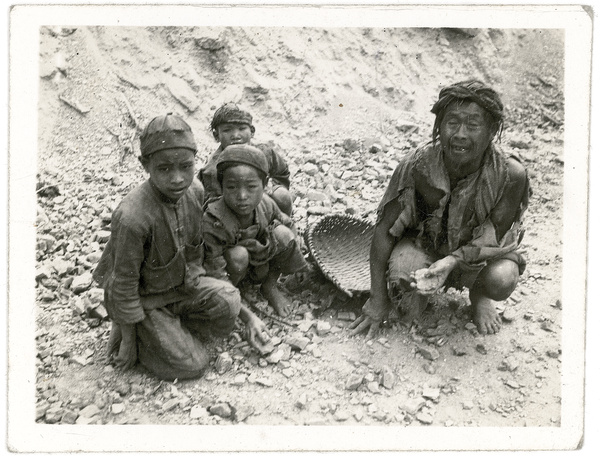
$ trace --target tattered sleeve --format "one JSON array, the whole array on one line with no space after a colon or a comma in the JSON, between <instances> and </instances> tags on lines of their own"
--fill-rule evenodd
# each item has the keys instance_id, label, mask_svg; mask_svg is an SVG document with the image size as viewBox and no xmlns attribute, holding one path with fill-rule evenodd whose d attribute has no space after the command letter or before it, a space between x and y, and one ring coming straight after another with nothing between
<instances>
[{"instance_id":1,"label":"tattered sleeve","mask_svg":"<svg viewBox=\"0 0 600 456\"><path fill-rule=\"evenodd\" d=\"M396 168L377 210L377 224L382 219L385 208L388 203L397 200L400 204L400 212L393 225L389 230L389 234L395 237L401 237L406 228L413 228L417 225L416 214L415 191L415 184L411 172L411 161L407 158L400 163Z\"/></svg>"},{"instance_id":2,"label":"tattered sleeve","mask_svg":"<svg viewBox=\"0 0 600 456\"><path fill-rule=\"evenodd\" d=\"M527 208L531 189L527 179L527 185L522 198L517 216L515 221L501 239L498 239L496 227L489 216L478 226L473 231L472 238L469 242L450 253L459 260L459 266L464 269L483 266L488 261L495 258L499 258L510 252L516 251L524 235L524 231L521 224L523 215Z\"/></svg>"}]
</instances>

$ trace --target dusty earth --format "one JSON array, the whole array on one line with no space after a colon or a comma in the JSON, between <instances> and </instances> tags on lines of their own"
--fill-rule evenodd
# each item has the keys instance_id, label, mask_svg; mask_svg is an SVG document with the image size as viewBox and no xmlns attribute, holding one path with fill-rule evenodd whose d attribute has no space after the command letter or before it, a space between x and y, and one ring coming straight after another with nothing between
<instances>
[{"instance_id":1,"label":"dusty earth","mask_svg":"<svg viewBox=\"0 0 600 456\"><path fill-rule=\"evenodd\" d=\"M38 228L36 284L36 422L68 424L208 424L450 426L561 426L561 243L563 170L563 35L553 30L202 28L159 27L137 28L56 27L40 29ZM428 112L442 85L475 76L493 85L503 94L508 113L502 144L520 153L529 169L534 194L527 215L524 245L529 264L513 297L497 304L505 323L499 335L479 336L470 321L465 294L455 291L437 296L417 326L403 327L391 316L375 341L349 337L347 327L367 297L346 298L314 268L308 273L283 279L281 286L295 303L295 314L284 323L262 315L275 337L276 351L263 359L236 334L212 344L213 362L204 379L162 383L139 367L124 373L115 371L105 360L104 351L110 326L101 303L101 292L89 278L108 237L110 214L125 194L145 178L137 160L139 131L153 116L170 111L184 116L194 128L200 152L196 163L200 166L217 146L207 128L213 112L222 102L235 100L254 114L258 141L274 141L284 150L292 171L292 190L297 196L294 216L301 231L327 213L347 213L371 219L399 157L429 137L434 117ZM269 313L259 296L254 305Z\"/></svg>"}]
</instances>

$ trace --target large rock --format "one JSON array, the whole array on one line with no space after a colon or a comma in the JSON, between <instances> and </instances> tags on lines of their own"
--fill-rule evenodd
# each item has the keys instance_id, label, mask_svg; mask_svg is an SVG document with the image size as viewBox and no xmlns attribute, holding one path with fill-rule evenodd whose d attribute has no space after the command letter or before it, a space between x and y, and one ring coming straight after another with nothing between
<instances>
[{"instance_id":1,"label":"large rock","mask_svg":"<svg viewBox=\"0 0 600 456\"><path fill-rule=\"evenodd\" d=\"M80 294L87 290L91 287L93 280L92 275L89 271L83 274L74 278L71 284L71 290L76 294Z\"/></svg>"},{"instance_id":2,"label":"large rock","mask_svg":"<svg viewBox=\"0 0 600 456\"><path fill-rule=\"evenodd\" d=\"M310 176L315 176L319 171L319 169L317 165L313 163L309 162L305 164L304 164L302 168L302 172Z\"/></svg>"},{"instance_id":3,"label":"large rock","mask_svg":"<svg viewBox=\"0 0 600 456\"><path fill-rule=\"evenodd\" d=\"M432 361L434 361L438 359L440 355L437 349L433 347L425 346L421 346L417 348L418 353L426 359Z\"/></svg>"},{"instance_id":4,"label":"large rock","mask_svg":"<svg viewBox=\"0 0 600 456\"><path fill-rule=\"evenodd\" d=\"M396 380L396 376L394 374L392 370L389 366L385 365L382 369L381 376L381 384L384 388L388 389L392 389L395 384Z\"/></svg>"},{"instance_id":5,"label":"large rock","mask_svg":"<svg viewBox=\"0 0 600 456\"><path fill-rule=\"evenodd\" d=\"M219 355L215 363L215 369L219 374L223 374L231 369L233 365L233 360L231 356L228 352L224 352Z\"/></svg>"},{"instance_id":6,"label":"large rock","mask_svg":"<svg viewBox=\"0 0 600 456\"><path fill-rule=\"evenodd\" d=\"M190 418L193 419L197 419L206 418L210 415L206 408L200 405L196 405L191 408L190 413Z\"/></svg>"},{"instance_id":7,"label":"large rock","mask_svg":"<svg viewBox=\"0 0 600 456\"><path fill-rule=\"evenodd\" d=\"M351 390L349 391L357 390L360 386L364 380L364 376L359 374L352 374L348 379L346 382L345 386L346 390Z\"/></svg>"},{"instance_id":8,"label":"large rock","mask_svg":"<svg viewBox=\"0 0 600 456\"><path fill-rule=\"evenodd\" d=\"M46 411L45 416L45 422L49 424L53 424L59 422L62 418L65 412L61 407L57 407L53 406Z\"/></svg>"},{"instance_id":9,"label":"large rock","mask_svg":"<svg viewBox=\"0 0 600 456\"><path fill-rule=\"evenodd\" d=\"M216 404L211 406L209 409L210 414L215 415L216 415L222 418L226 418L226 419L231 417L233 413L233 411L230 405L226 403L218 403Z\"/></svg>"},{"instance_id":10,"label":"large rock","mask_svg":"<svg viewBox=\"0 0 600 456\"><path fill-rule=\"evenodd\" d=\"M92 240L94 242L102 243L106 243L110 239L111 233L110 231L106 230L101 230L96 233L95 234Z\"/></svg>"},{"instance_id":11,"label":"large rock","mask_svg":"<svg viewBox=\"0 0 600 456\"><path fill-rule=\"evenodd\" d=\"M438 388L424 388L422 395L422 396L435 402L439 401L440 393L440 389Z\"/></svg>"},{"instance_id":12,"label":"large rock","mask_svg":"<svg viewBox=\"0 0 600 456\"><path fill-rule=\"evenodd\" d=\"M291 349L296 351L300 351L304 350L311 340L306 337L300 336L298 337L290 337L285 340L285 343L289 345Z\"/></svg>"},{"instance_id":13,"label":"large rock","mask_svg":"<svg viewBox=\"0 0 600 456\"><path fill-rule=\"evenodd\" d=\"M404 410L407 414L413 415L417 414L420 410L426 403L425 399L421 397L417 397L406 400L402 405L401 403L400 408Z\"/></svg>"},{"instance_id":14,"label":"large rock","mask_svg":"<svg viewBox=\"0 0 600 456\"><path fill-rule=\"evenodd\" d=\"M329 334L331 331L331 323L322 320L318 320L317 323L316 327L317 333L319 336L323 336Z\"/></svg>"}]
</instances>

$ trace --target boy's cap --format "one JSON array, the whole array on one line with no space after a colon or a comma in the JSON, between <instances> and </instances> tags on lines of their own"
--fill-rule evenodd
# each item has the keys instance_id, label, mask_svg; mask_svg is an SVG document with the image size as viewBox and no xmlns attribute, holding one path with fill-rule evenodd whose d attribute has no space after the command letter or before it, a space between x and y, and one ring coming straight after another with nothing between
<instances>
[{"instance_id":1,"label":"boy's cap","mask_svg":"<svg viewBox=\"0 0 600 456\"><path fill-rule=\"evenodd\" d=\"M167 149L182 148L188 149L196 153L197 150L195 141L190 126L180 117L171 113L166 114L166 115L155 117L144 129L140 137L140 147L142 156L147 157L156 152Z\"/></svg>"},{"instance_id":2,"label":"boy's cap","mask_svg":"<svg viewBox=\"0 0 600 456\"><path fill-rule=\"evenodd\" d=\"M211 125L211 129L214 130L220 125L226 123L231 123L246 124L252 127L252 115L248 112L241 109L234 103L226 103L215 111Z\"/></svg>"},{"instance_id":3,"label":"boy's cap","mask_svg":"<svg viewBox=\"0 0 600 456\"><path fill-rule=\"evenodd\" d=\"M222 173L226 167L235 164L242 164L251 166L268 175L269 167L267 159L264 153L259 149L253 146L246 144L237 144L226 147L220 156L217 162L217 172Z\"/></svg>"}]
</instances>

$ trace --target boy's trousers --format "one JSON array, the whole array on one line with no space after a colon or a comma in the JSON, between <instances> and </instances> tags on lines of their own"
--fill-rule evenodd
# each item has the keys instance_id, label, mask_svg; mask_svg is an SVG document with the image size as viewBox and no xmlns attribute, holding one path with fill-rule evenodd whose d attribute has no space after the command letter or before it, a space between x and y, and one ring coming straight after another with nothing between
<instances>
[{"instance_id":1,"label":"boy's trousers","mask_svg":"<svg viewBox=\"0 0 600 456\"><path fill-rule=\"evenodd\" d=\"M138 358L141 364L158 377L167 380L194 378L202 375L209 363L209 354L202 340L212 337L225 337L233 330L241 305L239 291L231 283L204 276L200 281L200 285L196 287L196 294L188 299L145 311L145 319L136 325L138 348Z\"/></svg>"}]
</instances>

